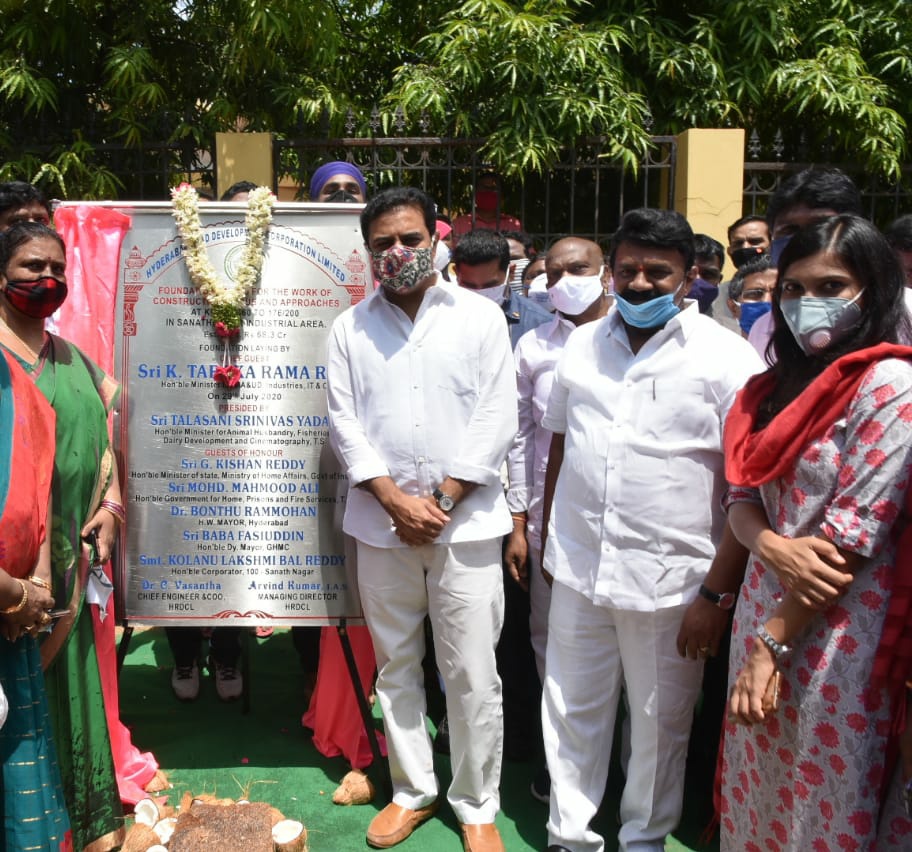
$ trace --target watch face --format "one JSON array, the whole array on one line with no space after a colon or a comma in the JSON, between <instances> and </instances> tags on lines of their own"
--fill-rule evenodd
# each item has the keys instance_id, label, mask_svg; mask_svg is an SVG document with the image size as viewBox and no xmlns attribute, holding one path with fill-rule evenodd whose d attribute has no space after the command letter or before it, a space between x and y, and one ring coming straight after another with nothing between
<instances>
[{"instance_id":1,"label":"watch face","mask_svg":"<svg viewBox=\"0 0 912 852\"><path fill-rule=\"evenodd\" d=\"M449 496L445 494L441 494L437 500L439 507L444 511L449 511L453 509L455 505L454 500Z\"/></svg>"},{"instance_id":2,"label":"watch face","mask_svg":"<svg viewBox=\"0 0 912 852\"><path fill-rule=\"evenodd\" d=\"M724 610L729 610L733 608L736 601L736 597L734 593L728 592L720 595L717 605Z\"/></svg>"}]
</instances>

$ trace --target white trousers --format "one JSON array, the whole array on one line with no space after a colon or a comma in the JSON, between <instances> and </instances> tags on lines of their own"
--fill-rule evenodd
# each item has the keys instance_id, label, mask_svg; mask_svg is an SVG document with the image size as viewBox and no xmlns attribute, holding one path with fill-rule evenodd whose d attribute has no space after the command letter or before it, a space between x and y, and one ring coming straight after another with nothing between
<instances>
[{"instance_id":1,"label":"white trousers","mask_svg":"<svg viewBox=\"0 0 912 852\"><path fill-rule=\"evenodd\" d=\"M603 852L605 839L590 828L606 787L617 708L622 684L629 698L631 753L621 805L620 850L663 852L665 836L677 826L681 814L688 738L702 677L703 663L678 656L675 641L686 606L641 612L600 607L584 596L555 581L552 590L543 699L543 735L551 785L548 842L566 847L571 852Z\"/></svg>"},{"instance_id":2,"label":"white trousers","mask_svg":"<svg viewBox=\"0 0 912 852\"><path fill-rule=\"evenodd\" d=\"M438 782L434 773L432 745L428 734L422 663L425 650L423 620L430 615L438 669L446 687L446 702L451 748L452 782L446 795L459 821L465 824L493 823L498 812L503 732L501 683L496 669L495 650L503 625L504 597L501 563L501 538L486 541L397 548L376 548L358 541L358 579L363 610L373 641L378 669L377 694L383 714L395 803L412 810L429 804L438 796Z\"/></svg>"}]
</instances>

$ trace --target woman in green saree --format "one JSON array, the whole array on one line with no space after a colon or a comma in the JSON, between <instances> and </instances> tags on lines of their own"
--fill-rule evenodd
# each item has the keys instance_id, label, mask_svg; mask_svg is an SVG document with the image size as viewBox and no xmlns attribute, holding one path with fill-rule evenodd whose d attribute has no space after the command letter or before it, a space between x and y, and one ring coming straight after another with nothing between
<instances>
[{"instance_id":1,"label":"woman in green saree","mask_svg":"<svg viewBox=\"0 0 912 852\"><path fill-rule=\"evenodd\" d=\"M56 445L52 491L51 560L53 593L58 606L68 610L40 646L49 706L75 848L89 852L105 852L118 847L123 839L123 816L116 784L90 615L84 601L92 564L108 560L123 513L119 485L107 430L107 416L120 388L69 342L45 332L44 321L66 298L64 245L55 232L37 223L19 223L0 237L0 345L15 357L56 412ZM83 540L92 538L94 545L87 547Z\"/></svg>"}]
</instances>

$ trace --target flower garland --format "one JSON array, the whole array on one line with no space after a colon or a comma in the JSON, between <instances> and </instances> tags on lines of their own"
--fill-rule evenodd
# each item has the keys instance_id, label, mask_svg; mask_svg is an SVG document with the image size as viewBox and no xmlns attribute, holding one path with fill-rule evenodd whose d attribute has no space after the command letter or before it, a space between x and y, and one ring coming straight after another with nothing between
<instances>
[{"instance_id":1,"label":"flower garland","mask_svg":"<svg viewBox=\"0 0 912 852\"><path fill-rule=\"evenodd\" d=\"M258 187L249 193L245 224L248 233L234 282L227 285L219 278L206 250L203 230L199 215L197 191L189 184L183 183L171 190L174 217L184 248L184 259L191 279L209 308L216 335L224 340L222 365L217 367L213 375L214 380L230 388L238 387L241 377L241 369L229 360L229 340L239 338L247 298L257 282L262 268L266 238L272 219L272 209L275 199L268 187Z\"/></svg>"}]
</instances>

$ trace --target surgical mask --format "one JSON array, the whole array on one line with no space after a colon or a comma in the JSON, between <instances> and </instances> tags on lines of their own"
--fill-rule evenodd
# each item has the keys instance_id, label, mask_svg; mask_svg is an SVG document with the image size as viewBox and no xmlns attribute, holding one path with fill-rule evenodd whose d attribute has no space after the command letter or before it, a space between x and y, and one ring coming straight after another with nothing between
<instances>
[{"instance_id":1,"label":"surgical mask","mask_svg":"<svg viewBox=\"0 0 912 852\"><path fill-rule=\"evenodd\" d=\"M559 279L548 291L551 302L558 311L565 315L574 316L581 314L599 298L604 293L604 286L601 279L604 271L603 265L595 275L566 275Z\"/></svg>"},{"instance_id":2,"label":"surgical mask","mask_svg":"<svg viewBox=\"0 0 912 852\"><path fill-rule=\"evenodd\" d=\"M863 290L850 300L836 297L803 297L796 299L782 299L779 304L785 321L801 349L809 356L818 354L843 339L850 330L856 326L861 316L861 309L857 302Z\"/></svg>"},{"instance_id":3,"label":"surgical mask","mask_svg":"<svg viewBox=\"0 0 912 852\"><path fill-rule=\"evenodd\" d=\"M790 235L774 238L772 241L770 247L770 255L773 266L778 268L780 259L783 252L791 240L793 235L789 234Z\"/></svg>"},{"instance_id":4,"label":"surgical mask","mask_svg":"<svg viewBox=\"0 0 912 852\"><path fill-rule=\"evenodd\" d=\"M507 282L505 281L502 283L492 287L471 290L471 292L489 299L498 305L502 305L506 296Z\"/></svg>"},{"instance_id":5,"label":"surgical mask","mask_svg":"<svg viewBox=\"0 0 912 852\"><path fill-rule=\"evenodd\" d=\"M387 250L370 252L372 273L375 280L389 292L397 294L405 294L413 290L434 273L433 258L433 247L411 248L400 245L396 245Z\"/></svg>"},{"instance_id":6,"label":"surgical mask","mask_svg":"<svg viewBox=\"0 0 912 852\"><path fill-rule=\"evenodd\" d=\"M739 268L748 262L764 255L765 249L755 246L748 246L736 249L731 252L731 258L736 268Z\"/></svg>"},{"instance_id":7,"label":"surgical mask","mask_svg":"<svg viewBox=\"0 0 912 852\"><path fill-rule=\"evenodd\" d=\"M451 259L451 252L449 246L442 241L439 241L436 248L434 256L434 268L442 272L448 267Z\"/></svg>"},{"instance_id":8,"label":"surgical mask","mask_svg":"<svg viewBox=\"0 0 912 852\"><path fill-rule=\"evenodd\" d=\"M324 200L324 203L361 203L353 194L343 189L338 189Z\"/></svg>"},{"instance_id":9,"label":"surgical mask","mask_svg":"<svg viewBox=\"0 0 912 852\"><path fill-rule=\"evenodd\" d=\"M680 307L673 301L684 284L683 280L673 292L652 298L642 303L636 304L629 302L626 296L627 290L622 294L618 293L615 302L623 320L628 325L642 329L654 329L662 326L674 317L680 312Z\"/></svg>"},{"instance_id":10,"label":"surgical mask","mask_svg":"<svg viewBox=\"0 0 912 852\"><path fill-rule=\"evenodd\" d=\"M530 284L528 294L529 299L544 307L552 313L555 309L547 289L547 277L544 272L533 278Z\"/></svg>"},{"instance_id":11,"label":"surgical mask","mask_svg":"<svg viewBox=\"0 0 912 852\"><path fill-rule=\"evenodd\" d=\"M67 285L65 281L49 276L45 276L32 280L8 280L4 291L7 299L14 308L29 317L43 319L52 315L63 303L67 296Z\"/></svg>"},{"instance_id":12,"label":"surgical mask","mask_svg":"<svg viewBox=\"0 0 912 852\"><path fill-rule=\"evenodd\" d=\"M515 292L521 292L523 272L530 262L528 258L522 258L511 261L515 267L509 282L511 289Z\"/></svg>"},{"instance_id":13,"label":"surgical mask","mask_svg":"<svg viewBox=\"0 0 912 852\"><path fill-rule=\"evenodd\" d=\"M740 302L740 311L739 326L745 334L749 334L755 322L770 311L772 307L771 302Z\"/></svg>"}]
</instances>

